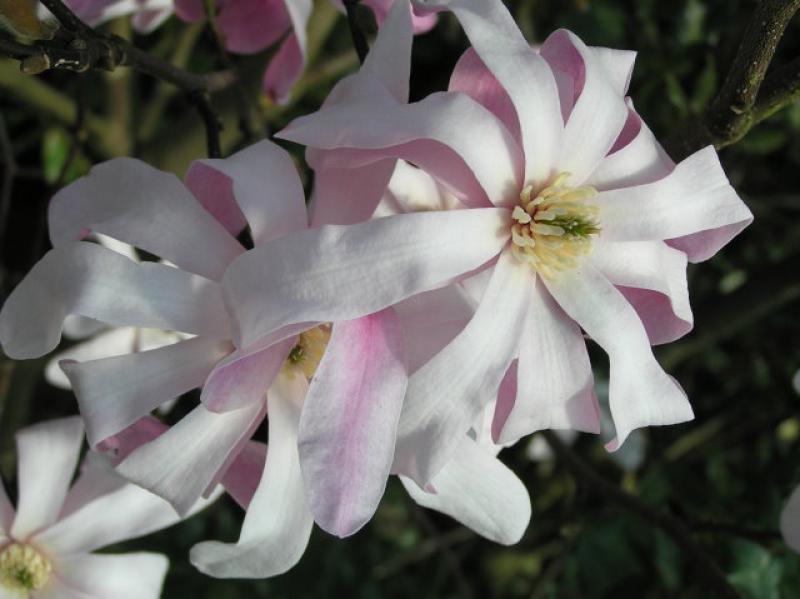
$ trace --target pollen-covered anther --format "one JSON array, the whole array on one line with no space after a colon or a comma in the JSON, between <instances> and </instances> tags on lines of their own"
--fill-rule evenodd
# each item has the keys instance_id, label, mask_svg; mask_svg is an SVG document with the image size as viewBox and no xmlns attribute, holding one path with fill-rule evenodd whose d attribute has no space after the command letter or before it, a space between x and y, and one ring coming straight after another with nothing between
<instances>
[{"instance_id":1,"label":"pollen-covered anther","mask_svg":"<svg viewBox=\"0 0 800 599\"><path fill-rule=\"evenodd\" d=\"M560 173L544 188L534 196L532 186L525 186L520 195L520 203L512 210L512 250L518 259L530 265L543 276L552 277L560 272L577 266L581 257L586 255L591 247L591 239L601 231L597 219L598 207L586 201L597 195L597 191L591 186L572 187L566 184L569 173Z\"/></svg>"},{"instance_id":2,"label":"pollen-covered anther","mask_svg":"<svg viewBox=\"0 0 800 599\"><path fill-rule=\"evenodd\" d=\"M300 334L297 342L290 352L284 365L284 371L291 377L298 369L309 381L313 377L324 355L331 333L331 326L326 324L311 329Z\"/></svg>"},{"instance_id":3,"label":"pollen-covered anther","mask_svg":"<svg viewBox=\"0 0 800 599\"><path fill-rule=\"evenodd\" d=\"M0 549L0 587L4 587L13 592L27 596L28 592L42 589L47 583L50 577L51 565L47 559L32 546L19 543L12 543Z\"/></svg>"}]
</instances>

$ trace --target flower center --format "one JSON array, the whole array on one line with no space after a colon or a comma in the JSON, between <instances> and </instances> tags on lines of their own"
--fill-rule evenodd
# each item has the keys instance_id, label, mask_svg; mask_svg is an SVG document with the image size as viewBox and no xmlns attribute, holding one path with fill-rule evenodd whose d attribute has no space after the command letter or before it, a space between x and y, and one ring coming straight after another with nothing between
<instances>
[{"instance_id":1,"label":"flower center","mask_svg":"<svg viewBox=\"0 0 800 599\"><path fill-rule=\"evenodd\" d=\"M331 325L321 325L300 334L297 344L291 350L284 364L284 369L290 377L298 369L309 381L313 377L325 352L331 333Z\"/></svg>"},{"instance_id":2,"label":"flower center","mask_svg":"<svg viewBox=\"0 0 800 599\"><path fill-rule=\"evenodd\" d=\"M570 174L563 172L556 176L552 183L543 189L534 198L530 184L521 191L519 204L512 211L512 251L519 260L530 265L543 276L553 278L558 272L576 267L580 258L590 252L591 238L601 232L597 217L598 207L586 202L598 193L592 186L571 187L565 184Z\"/></svg>"},{"instance_id":3,"label":"flower center","mask_svg":"<svg viewBox=\"0 0 800 599\"><path fill-rule=\"evenodd\" d=\"M45 557L29 545L13 543L0 550L0 585L16 592L26 592L38 590L44 587L49 578L51 570L51 564Z\"/></svg>"}]
</instances>

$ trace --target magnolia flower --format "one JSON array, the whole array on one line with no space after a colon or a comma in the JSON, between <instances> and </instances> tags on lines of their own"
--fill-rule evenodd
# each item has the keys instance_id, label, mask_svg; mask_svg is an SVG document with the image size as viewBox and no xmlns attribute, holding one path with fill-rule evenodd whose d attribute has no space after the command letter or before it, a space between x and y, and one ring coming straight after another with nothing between
<instances>
[{"instance_id":1,"label":"magnolia flower","mask_svg":"<svg viewBox=\"0 0 800 599\"><path fill-rule=\"evenodd\" d=\"M83 429L79 418L66 418L41 423L19 431L16 436L18 460L18 504L15 511L0 483L0 597L30 597L34 599L106 599L113 597L142 599L159 597L168 562L165 556L151 553L95 554L95 550L125 540L145 535L178 522L179 518L168 503L119 477L95 454L89 454L83 464L80 475L70 490L70 482L78 460L83 437ZM199 503L192 510L201 509L206 503Z\"/></svg>"},{"instance_id":2,"label":"magnolia flower","mask_svg":"<svg viewBox=\"0 0 800 599\"><path fill-rule=\"evenodd\" d=\"M306 58L306 29L312 6L311 0L215 0L219 10L218 22L228 50L238 54L250 54L259 52L280 41L280 47L271 59L264 76L262 85L264 93L279 104L288 101L290 90L304 69ZM175 0L175 9L179 17L190 22L205 20L204 0ZM380 26L394 0L368 0L363 3L372 9ZM419 34L435 26L436 16L431 14L415 16L415 28ZM344 10L342 0L332 0L337 7Z\"/></svg>"},{"instance_id":3,"label":"magnolia flower","mask_svg":"<svg viewBox=\"0 0 800 599\"><path fill-rule=\"evenodd\" d=\"M582 330L606 350L610 358L610 407L617 434L607 447L616 450L633 430L646 425L680 423L693 417L683 389L659 367L649 346L683 336L692 326L685 275L686 262L707 260L753 219L728 182L711 146L674 166L624 97L633 63L632 53L590 48L569 31L556 31L538 52L530 48L500 1L460 0L445 4L460 18L474 47L457 64L450 90L407 105L398 96L395 72L404 72L406 53L379 51L360 73L360 90L370 88L371 94L343 93L316 114L296 120L280 136L310 146L321 161L357 168L399 156L426 170L460 199L463 208L391 216L353 225L322 227L271 242L240 258L225 274L223 285L244 337L254 339L296 322L345 320L380 310L414 294L478 274L485 283L476 315L451 343L411 377L398 431L398 445L393 470L426 485L453 454L465 431L506 380L495 415L494 431L497 442L512 441L541 428L568 428L598 432L599 417ZM407 47L409 11L398 10L405 24L388 32L382 48ZM248 280L248 297L260 298L256 311L237 290Z\"/></svg>"},{"instance_id":4,"label":"magnolia flower","mask_svg":"<svg viewBox=\"0 0 800 599\"><path fill-rule=\"evenodd\" d=\"M80 18L88 24L93 26L109 20L123 16L132 15L132 23L135 30L141 33L150 33L162 24L173 12L173 0L64 0L66 5ZM43 6L41 11L45 14L50 14Z\"/></svg>"},{"instance_id":5,"label":"magnolia flower","mask_svg":"<svg viewBox=\"0 0 800 599\"><path fill-rule=\"evenodd\" d=\"M800 487L797 487L790 496L780 516L780 530L786 544L795 551L800 552Z\"/></svg>"}]
</instances>

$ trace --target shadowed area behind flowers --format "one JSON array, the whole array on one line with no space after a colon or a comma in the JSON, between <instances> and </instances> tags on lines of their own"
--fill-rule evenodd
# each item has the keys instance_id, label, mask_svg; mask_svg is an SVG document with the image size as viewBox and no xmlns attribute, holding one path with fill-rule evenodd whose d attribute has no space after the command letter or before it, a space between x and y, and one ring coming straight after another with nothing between
<instances>
[{"instance_id":1,"label":"shadowed area behind flowers","mask_svg":"<svg viewBox=\"0 0 800 599\"><path fill-rule=\"evenodd\" d=\"M696 327L686 338L656 350L663 367L686 388L697 418L688 424L644 430L630 459L612 460L596 436L580 435L571 449L608 481L639 497L644 503L679 517L743 596L764 599L800 596L800 557L783 545L777 532L780 507L800 480L800 319L800 167L800 104L796 103L753 128L744 139L720 153L728 177L755 215L755 223L720 255L688 274ZM393 478L375 518L358 534L342 542L315 528L306 556L288 573L269 580L218 580L201 576L188 562L188 548L206 538L235 541L243 513L230 498L177 527L121 546L125 551L144 550L167 554L172 562L162 596L211 598L348 596L361 598L382 597L703 597L708 596L686 557L663 531L611 500L547 451L531 452L525 440L500 455L528 486L533 503L532 522L520 544L506 548L486 541L446 517L417 507ZM44 213L53 191L110 155L131 154L181 174L190 159L205 153L203 130L186 100L134 72L94 73L81 78L60 71L22 82L15 62L0 58L0 145L4 174L15 163L12 199L5 218L0 282L3 298L47 249ZM589 44L637 50L638 54L630 91L637 110L661 140L703 111L722 83L754 4L711 0L647 1L581 0L518 0L508 3L527 38L541 42L555 27L569 27ZM72 394L49 386L41 376L47 359L18 362L0 361L0 470L5 480L14 480L13 432L29 423L76 412ZM356 67L345 22L323 10L312 19L311 65L288 107L265 106L262 111L270 132L277 131L294 117L316 110L338 77ZM415 38L411 100L445 88L452 68L467 42L453 18L447 15L431 33ZM160 56L183 58L193 72L215 69L214 43L198 28L172 19L158 32L134 41ZM213 96L224 124L222 139L226 154L243 145L232 89ZM800 19L793 20L778 50L775 66L800 57ZM265 57L236 57L247 78L247 89L257 88ZM598 384L608 378L606 355L590 345ZM184 398L166 419L173 423L196 403L197 394ZM121 35L132 35L121 21L106 25Z\"/></svg>"}]
</instances>

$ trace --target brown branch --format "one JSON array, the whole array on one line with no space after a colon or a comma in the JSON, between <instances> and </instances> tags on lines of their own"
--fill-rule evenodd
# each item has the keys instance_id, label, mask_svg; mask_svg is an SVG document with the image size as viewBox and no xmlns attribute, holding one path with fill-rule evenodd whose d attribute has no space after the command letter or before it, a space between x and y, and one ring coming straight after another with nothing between
<instances>
[{"instance_id":1,"label":"brown branch","mask_svg":"<svg viewBox=\"0 0 800 599\"><path fill-rule=\"evenodd\" d=\"M638 498L624 491L601 476L567 446L552 431L543 431L544 437L559 459L572 473L576 481L619 505L623 508L664 531L684 552L695 570L697 577L718 597L737 598L741 596L727 581L724 574L717 565L701 548L693 539L689 528L677 517L659 510L643 502Z\"/></svg>"},{"instance_id":2,"label":"brown branch","mask_svg":"<svg viewBox=\"0 0 800 599\"><path fill-rule=\"evenodd\" d=\"M777 69L766 77L762 85L757 101L753 108L753 123L759 122L792 103L800 99L800 56L789 63Z\"/></svg>"},{"instance_id":3,"label":"brown branch","mask_svg":"<svg viewBox=\"0 0 800 599\"><path fill-rule=\"evenodd\" d=\"M733 63L721 88L703 115L695 121L680 129L667 140L667 147L675 159L681 159L707 145L712 144L719 149L735 142L742 138L756 122L754 111L761 86L777 47L790 20L800 7L800 0L761 0L749 20Z\"/></svg>"}]
</instances>

